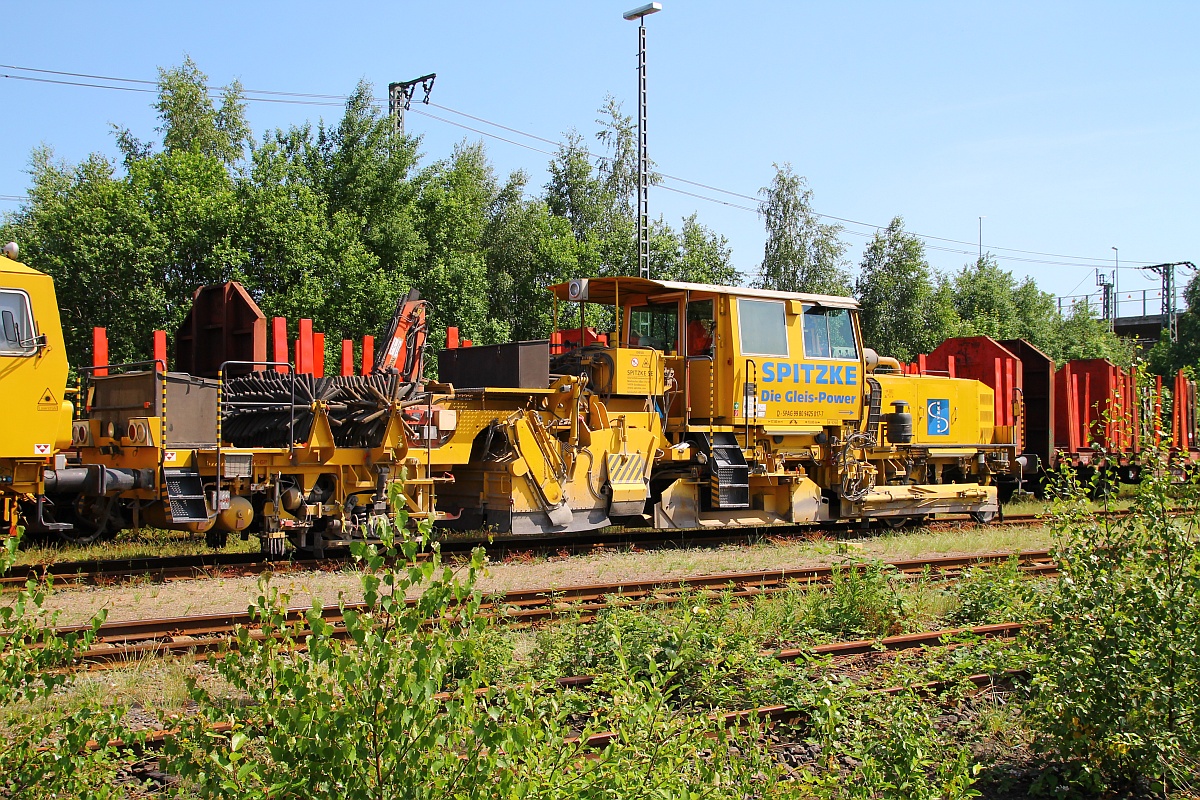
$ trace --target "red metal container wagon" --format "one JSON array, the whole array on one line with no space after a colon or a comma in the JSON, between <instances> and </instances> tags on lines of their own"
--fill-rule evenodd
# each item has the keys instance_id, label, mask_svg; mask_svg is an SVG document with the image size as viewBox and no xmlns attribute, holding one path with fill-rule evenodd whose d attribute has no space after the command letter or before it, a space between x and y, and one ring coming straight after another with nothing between
<instances>
[{"instance_id":1,"label":"red metal container wagon","mask_svg":"<svg viewBox=\"0 0 1200 800\"><path fill-rule=\"evenodd\" d=\"M1140 477L1140 457L1147 445L1164 443L1189 465L1198 461L1196 382L1187 379L1182 370L1166 382L1158 375L1152 384L1139 387L1137 369L1125 369L1105 359L1075 359L1056 368L1053 360L1023 339L997 341L985 336L951 338L904 368L908 374L934 374L979 380L992 388L996 396L994 425L999 429L1016 426L1025 461L1021 488L1015 482L1000 486L1002 501L1019 488L1041 495L1051 472L1063 467L1073 470L1080 481L1089 482L1100 472L1096 487L1101 493L1116 481L1135 483Z\"/></svg>"}]
</instances>

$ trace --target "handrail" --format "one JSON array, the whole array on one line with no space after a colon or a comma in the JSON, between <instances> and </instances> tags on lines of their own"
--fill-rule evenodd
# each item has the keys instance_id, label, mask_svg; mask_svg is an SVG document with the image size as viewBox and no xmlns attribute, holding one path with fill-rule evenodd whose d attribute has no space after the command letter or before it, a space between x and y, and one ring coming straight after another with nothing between
<instances>
[{"instance_id":1,"label":"handrail","mask_svg":"<svg viewBox=\"0 0 1200 800\"><path fill-rule=\"evenodd\" d=\"M753 358L746 358L746 379L743 383L743 407L744 427L745 449L752 449L751 432L750 399L753 398L753 404L756 413L758 404L757 379L757 365ZM753 367L753 381L748 380L750 367ZM752 395L748 390L753 388Z\"/></svg>"},{"instance_id":2,"label":"handrail","mask_svg":"<svg viewBox=\"0 0 1200 800\"><path fill-rule=\"evenodd\" d=\"M140 361L78 367L77 370L82 373L86 372L91 373L101 369L105 370L131 367L148 366L152 365L157 366L161 365L161 371L166 372L166 363L164 359L152 359Z\"/></svg>"}]
</instances>

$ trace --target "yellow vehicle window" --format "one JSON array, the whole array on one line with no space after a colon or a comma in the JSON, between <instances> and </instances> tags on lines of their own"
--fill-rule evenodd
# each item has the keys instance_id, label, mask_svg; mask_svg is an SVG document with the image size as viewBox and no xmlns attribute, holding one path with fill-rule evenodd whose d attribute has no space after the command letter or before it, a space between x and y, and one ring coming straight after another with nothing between
<instances>
[{"instance_id":1,"label":"yellow vehicle window","mask_svg":"<svg viewBox=\"0 0 1200 800\"><path fill-rule=\"evenodd\" d=\"M678 309L676 304L638 306L630 311L629 346L646 347L665 352L675 352L678 347Z\"/></svg>"},{"instance_id":2,"label":"yellow vehicle window","mask_svg":"<svg viewBox=\"0 0 1200 800\"><path fill-rule=\"evenodd\" d=\"M747 355L765 355L785 357L789 356L786 325L785 307L783 301L768 301L745 298L738 298L738 306L741 352Z\"/></svg>"},{"instance_id":3,"label":"yellow vehicle window","mask_svg":"<svg viewBox=\"0 0 1200 800\"><path fill-rule=\"evenodd\" d=\"M816 306L805 306L803 312L803 333L805 357L810 358L823 358L857 360L858 356L852 318L849 310L841 308L823 308Z\"/></svg>"},{"instance_id":4,"label":"yellow vehicle window","mask_svg":"<svg viewBox=\"0 0 1200 800\"><path fill-rule=\"evenodd\" d=\"M12 290L0 290L0 355L9 356L27 356L33 354L36 350L34 325L28 296L24 292Z\"/></svg>"}]
</instances>

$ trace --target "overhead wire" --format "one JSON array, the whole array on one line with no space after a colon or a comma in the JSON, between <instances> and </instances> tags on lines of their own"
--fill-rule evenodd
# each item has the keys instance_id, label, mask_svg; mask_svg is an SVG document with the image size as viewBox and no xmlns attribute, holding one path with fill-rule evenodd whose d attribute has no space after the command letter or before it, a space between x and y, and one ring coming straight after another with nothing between
<instances>
[{"instance_id":1,"label":"overhead wire","mask_svg":"<svg viewBox=\"0 0 1200 800\"><path fill-rule=\"evenodd\" d=\"M62 71L0 64L0 68L71 78L138 84L134 86L110 85L0 73L0 77L32 82L143 93L157 93L158 81ZM989 252L1000 260L1022 263L1092 269L1108 264L1107 257L1078 256L988 245ZM239 87L245 101L332 107L343 105L349 97L342 95L251 89ZM552 157L556 153L418 109L409 109L416 114L490 138ZM925 242L927 249L961 255L971 255L979 243L907 231L911 235ZM563 143L439 104L430 102L429 106L511 133L560 148ZM758 203L760 198L743 193L664 173L655 173L661 178L717 193ZM759 214L759 209L659 183L656 188L743 211ZM866 237L872 236L886 226L814 211L816 217L868 229L864 231L842 229L848 234ZM1139 265L1150 265L1158 262L1127 259L1118 268L1123 270L1140 271ZM582 153L590 159L612 161L609 156L593 153L584 147ZM931 241L970 246L971 251L935 245ZM230 86L204 86L210 94L227 91ZM1070 260L1051 261L1005 254L1009 253ZM381 109L382 101L372 97L371 106ZM13 195L0 199L14 199Z\"/></svg>"}]
</instances>

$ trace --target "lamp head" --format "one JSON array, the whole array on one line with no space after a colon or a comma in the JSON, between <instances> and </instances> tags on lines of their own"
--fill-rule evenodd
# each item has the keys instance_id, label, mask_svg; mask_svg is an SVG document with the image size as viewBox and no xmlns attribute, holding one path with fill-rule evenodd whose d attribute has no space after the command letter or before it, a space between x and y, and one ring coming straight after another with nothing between
<instances>
[{"instance_id":1,"label":"lamp head","mask_svg":"<svg viewBox=\"0 0 1200 800\"><path fill-rule=\"evenodd\" d=\"M623 14L623 18L630 21L637 20L662 10L662 4L659 2L651 2L626 12Z\"/></svg>"}]
</instances>

